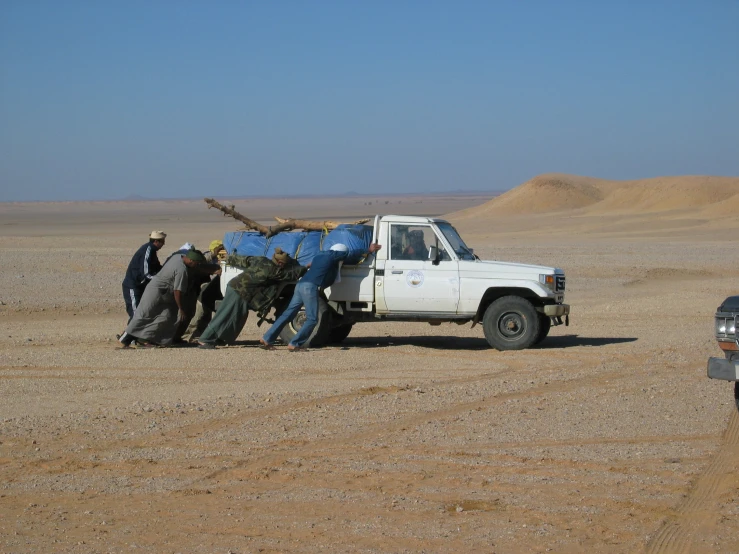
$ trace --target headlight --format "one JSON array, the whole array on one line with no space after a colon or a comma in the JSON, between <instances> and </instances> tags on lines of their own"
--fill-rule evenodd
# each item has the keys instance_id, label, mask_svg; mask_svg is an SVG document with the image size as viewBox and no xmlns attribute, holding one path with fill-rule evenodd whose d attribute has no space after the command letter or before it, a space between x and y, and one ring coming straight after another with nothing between
<instances>
[{"instance_id":1,"label":"headlight","mask_svg":"<svg viewBox=\"0 0 739 554\"><path fill-rule=\"evenodd\" d=\"M555 289L555 276L548 274L539 274L539 282L544 286L553 292Z\"/></svg>"},{"instance_id":2,"label":"headlight","mask_svg":"<svg viewBox=\"0 0 739 554\"><path fill-rule=\"evenodd\" d=\"M717 317L715 319L715 336L722 336L726 334L727 326L727 320L723 318Z\"/></svg>"},{"instance_id":3,"label":"headlight","mask_svg":"<svg viewBox=\"0 0 739 554\"><path fill-rule=\"evenodd\" d=\"M720 338L723 337L727 337L731 338L736 336L737 322L737 315L733 318L725 317L715 317L715 335Z\"/></svg>"}]
</instances>

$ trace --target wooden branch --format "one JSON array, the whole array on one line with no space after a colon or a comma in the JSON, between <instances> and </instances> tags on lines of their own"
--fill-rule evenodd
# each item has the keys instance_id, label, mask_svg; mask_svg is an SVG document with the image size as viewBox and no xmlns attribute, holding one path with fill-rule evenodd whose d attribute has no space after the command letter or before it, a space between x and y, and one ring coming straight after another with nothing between
<instances>
[{"instance_id":1,"label":"wooden branch","mask_svg":"<svg viewBox=\"0 0 739 554\"><path fill-rule=\"evenodd\" d=\"M244 216L235 210L233 205L229 207L224 206L212 198L204 198L204 201L208 204L208 208L216 208L224 213L225 216L229 216L245 224L248 229L255 230L266 236L271 236L270 232L270 228L260 224Z\"/></svg>"},{"instance_id":2,"label":"wooden branch","mask_svg":"<svg viewBox=\"0 0 739 554\"><path fill-rule=\"evenodd\" d=\"M267 238L284 231L289 231L295 229L314 230L321 231L325 229L331 230L342 224L341 222L325 221L313 221L290 219L275 217L278 223L277 225L268 227L260 224L244 216L235 210L233 204L229 207L223 205L211 198L203 198L208 205L209 209L212 207L222 211L225 216L229 216L245 224L247 230L256 230L262 234ZM354 225L367 223L369 219L354 221Z\"/></svg>"},{"instance_id":3,"label":"wooden branch","mask_svg":"<svg viewBox=\"0 0 739 554\"><path fill-rule=\"evenodd\" d=\"M321 230L325 229L332 230L345 223L330 221L313 221L290 219L282 218L275 216L274 219L276 219L280 225L291 224L293 228L298 228L306 230ZM350 224L357 225L367 223L370 219L364 219L356 221Z\"/></svg>"}]
</instances>

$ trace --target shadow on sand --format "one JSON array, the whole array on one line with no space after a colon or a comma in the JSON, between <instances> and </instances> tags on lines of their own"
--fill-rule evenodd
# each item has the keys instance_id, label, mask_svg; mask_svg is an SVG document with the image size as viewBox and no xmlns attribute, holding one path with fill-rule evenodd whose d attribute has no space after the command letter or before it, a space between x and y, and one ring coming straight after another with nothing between
<instances>
[{"instance_id":1,"label":"shadow on sand","mask_svg":"<svg viewBox=\"0 0 739 554\"><path fill-rule=\"evenodd\" d=\"M636 337L591 337L575 335L550 336L539 345L535 348L542 349L566 348L582 346L593 346L593 347L634 342L639 339Z\"/></svg>"},{"instance_id":2,"label":"shadow on sand","mask_svg":"<svg viewBox=\"0 0 739 554\"><path fill-rule=\"evenodd\" d=\"M347 338L342 343L329 345L335 347L339 346L349 348L368 348L402 346L414 346L433 349L448 350L489 350L490 346L484 338L480 338L449 336L412 336L408 337L367 337ZM603 346L611 344L619 344L637 341L637 337L587 337L575 335L566 335L562 336L550 336L533 349L557 349L584 346Z\"/></svg>"}]
</instances>

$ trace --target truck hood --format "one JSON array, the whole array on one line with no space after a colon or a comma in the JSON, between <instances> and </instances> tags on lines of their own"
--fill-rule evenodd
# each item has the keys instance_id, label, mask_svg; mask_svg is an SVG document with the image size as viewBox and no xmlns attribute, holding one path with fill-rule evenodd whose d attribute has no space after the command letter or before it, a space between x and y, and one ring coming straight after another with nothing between
<instances>
[{"instance_id":1,"label":"truck hood","mask_svg":"<svg viewBox=\"0 0 739 554\"><path fill-rule=\"evenodd\" d=\"M722 312L739 312L739 295L735 296L731 296L724 300L722 304L719 307L717 311Z\"/></svg>"},{"instance_id":2,"label":"truck hood","mask_svg":"<svg viewBox=\"0 0 739 554\"><path fill-rule=\"evenodd\" d=\"M484 277L487 273L518 275L534 276L534 280L537 280L539 274L564 274L563 270L557 268L535 265L508 262L476 260L478 261L459 261L459 267L460 273L464 273L466 276L475 277L478 273L480 278Z\"/></svg>"}]
</instances>

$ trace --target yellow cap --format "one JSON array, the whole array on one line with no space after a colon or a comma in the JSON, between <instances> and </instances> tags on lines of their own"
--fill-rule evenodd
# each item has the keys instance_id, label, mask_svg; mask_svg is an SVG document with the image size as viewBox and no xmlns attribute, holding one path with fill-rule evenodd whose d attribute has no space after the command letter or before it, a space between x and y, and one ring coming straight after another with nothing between
<instances>
[{"instance_id":1,"label":"yellow cap","mask_svg":"<svg viewBox=\"0 0 739 554\"><path fill-rule=\"evenodd\" d=\"M217 240L213 240L210 244L209 246L209 250L213 252L221 248L223 248L223 244L221 241Z\"/></svg>"}]
</instances>

